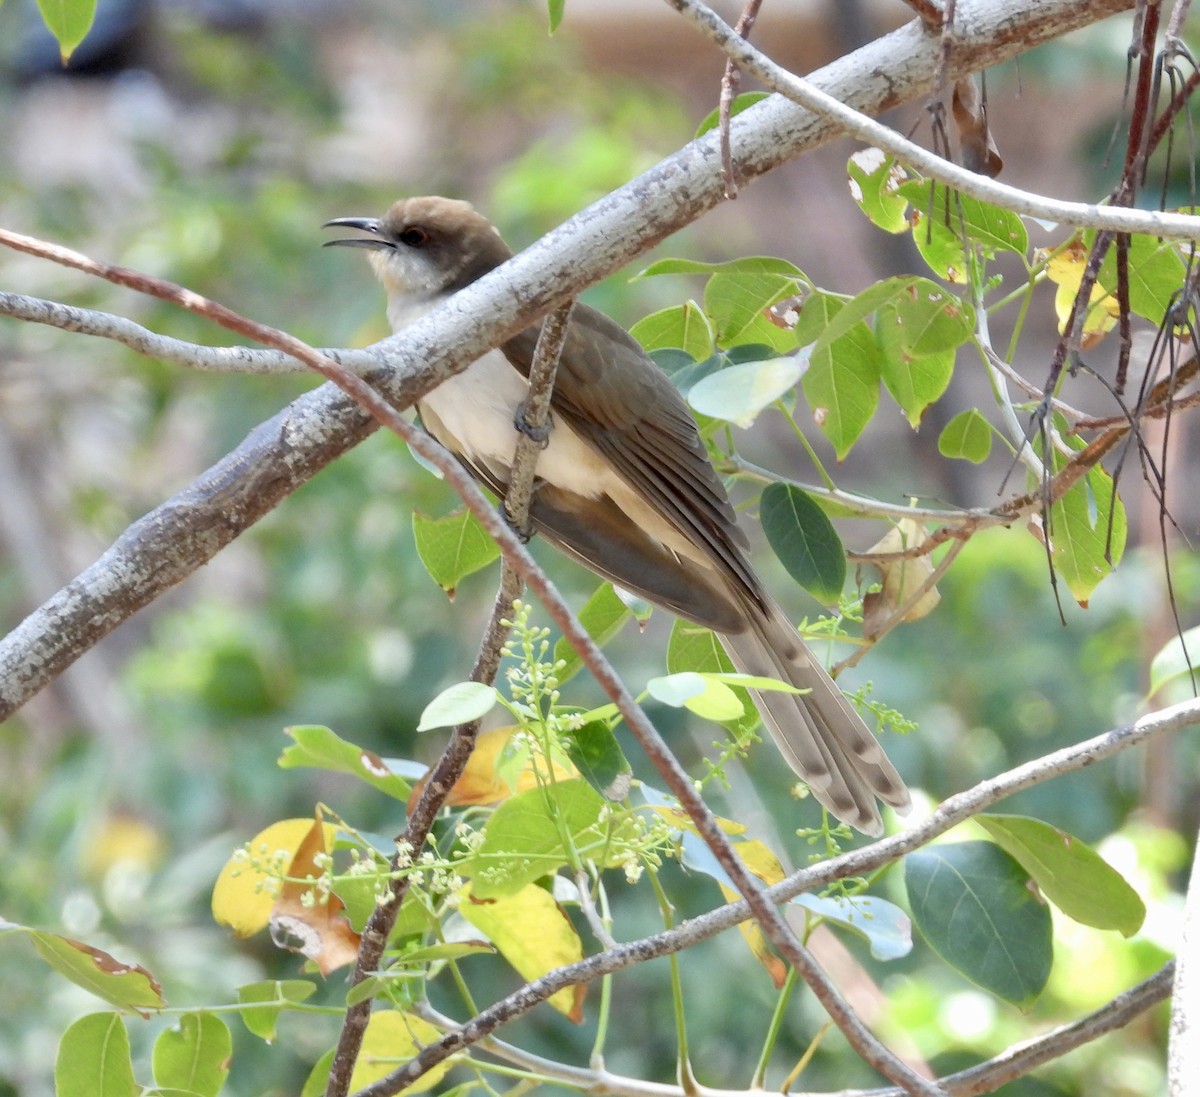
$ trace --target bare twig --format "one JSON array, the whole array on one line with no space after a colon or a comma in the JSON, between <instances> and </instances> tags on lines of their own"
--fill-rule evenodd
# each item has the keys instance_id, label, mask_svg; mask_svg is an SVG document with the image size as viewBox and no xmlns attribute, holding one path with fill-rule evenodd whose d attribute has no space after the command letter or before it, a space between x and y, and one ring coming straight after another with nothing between
<instances>
[{"instance_id":1,"label":"bare twig","mask_svg":"<svg viewBox=\"0 0 1200 1097\"><path fill-rule=\"evenodd\" d=\"M944 18L944 12L939 0L904 0L930 31L940 31Z\"/></svg>"},{"instance_id":2,"label":"bare twig","mask_svg":"<svg viewBox=\"0 0 1200 1097\"><path fill-rule=\"evenodd\" d=\"M409 863L424 847L433 824L449 794L464 771L477 740L480 724L478 720L454 728L450 741L430 772L405 829L401 845L391 860L392 881L387 899L375 907L362 933L351 985L357 985L378 971L389 938L412 881L411 874L398 871L404 863ZM496 676L508 630L504 623L522 586L518 571L507 566L502 571L501 582L470 677L472 681L492 682ZM348 1006L330 1068L325 1097L346 1097L372 1011L372 999L368 997Z\"/></svg>"},{"instance_id":3,"label":"bare twig","mask_svg":"<svg viewBox=\"0 0 1200 1097\"><path fill-rule=\"evenodd\" d=\"M516 443L504 503L509 520L522 537L529 538L529 512L534 483L537 460L551 426L550 407L557 365L567 336L574 300L569 300L550 313L543 323L530 367L529 392L524 403L517 413L523 425L516 433Z\"/></svg>"},{"instance_id":4,"label":"bare twig","mask_svg":"<svg viewBox=\"0 0 1200 1097\"><path fill-rule=\"evenodd\" d=\"M721 137L721 156L725 198L732 200L737 198L737 187L730 134L731 109L740 81L740 73L731 58L726 62L719 100L719 129ZM757 18L762 0L747 0L734 30L743 38L747 38Z\"/></svg>"},{"instance_id":5,"label":"bare twig","mask_svg":"<svg viewBox=\"0 0 1200 1097\"><path fill-rule=\"evenodd\" d=\"M192 343L155 333L126 318L108 313L0 290L0 314L72 332L110 339L146 356L207 372L261 374L292 374L306 372L310 368L294 357L279 351L239 346L216 347ZM369 350L322 349L320 353L332 359L345 369L362 376L380 371L385 363Z\"/></svg>"}]
</instances>

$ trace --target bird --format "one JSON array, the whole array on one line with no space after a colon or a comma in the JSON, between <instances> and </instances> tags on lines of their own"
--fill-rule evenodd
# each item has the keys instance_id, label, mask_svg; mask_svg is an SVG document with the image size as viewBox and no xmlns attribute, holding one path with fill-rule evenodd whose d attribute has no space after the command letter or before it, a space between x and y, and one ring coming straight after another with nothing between
<instances>
[{"instance_id":1,"label":"bird","mask_svg":"<svg viewBox=\"0 0 1200 1097\"><path fill-rule=\"evenodd\" d=\"M627 330L599 311L579 302L572 312L552 391L551 428L538 457L530 514L532 530L601 577L719 635L733 665L742 673L779 680L806 692L751 690L765 724L784 759L829 813L871 836L883 833L878 799L903 813L910 805L909 792L882 747L766 590L747 558L749 544L682 394ZM438 304L511 258L513 253L491 222L466 201L426 195L401 199L381 217L337 217L322 227L357 229L359 236L326 240L326 244L363 248L386 293L388 321L398 333ZM424 428L500 499L504 497L540 324L511 337L423 396L416 406Z\"/></svg>"}]
</instances>

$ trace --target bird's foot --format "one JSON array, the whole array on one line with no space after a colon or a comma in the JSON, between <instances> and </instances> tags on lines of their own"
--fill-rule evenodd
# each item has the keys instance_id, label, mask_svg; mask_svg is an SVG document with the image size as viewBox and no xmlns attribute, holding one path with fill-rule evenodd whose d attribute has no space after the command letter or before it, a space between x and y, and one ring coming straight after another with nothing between
<instances>
[{"instance_id":1,"label":"bird's foot","mask_svg":"<svg viewBox=\"0 0 1200 1097\"><path fill-rule=\"evenodd\" d=\"M530 423L526 417L526 410L525 403L523 402L518 405L514 414L514 428L520 433L529 438L543 448L547 446L552 428L549 421L537 427Z\"/></svg>"}]
</instances>

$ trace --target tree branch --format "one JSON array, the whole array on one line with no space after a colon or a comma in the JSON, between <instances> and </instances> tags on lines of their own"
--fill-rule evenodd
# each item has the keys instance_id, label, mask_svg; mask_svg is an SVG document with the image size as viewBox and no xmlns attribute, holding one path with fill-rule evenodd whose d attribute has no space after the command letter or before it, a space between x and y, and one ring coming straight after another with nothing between
<instances>
[{"instance_id":1,"label":"tree branch","mask_svg":"<svg viewBox=\"0 0 1200 1097\"><path fill-rule=\"evenodd\" d=\"M1057 200L1001 183L968 170L904 138L890 128L867 117L865 113L821 89L814 81L803 79L776 64L740 36L699 0L666 0L669 4L711 38L734 63L775 91L828 120L845 133L883 149L930 177L965 194L1017 213L1073 226L1128 233L1141 233L1182 240L1200 239L1200 217ZM960 24L956 24L950 78L961 75L963 45L971 53L968 36L960 35ZM1104 5L1106 15L1134 6L1132 1ZM1089 12L1102 4L1090 5Z\"/></svg>"},{"instance_id":2,"label":"tree branch","mask_svg":"<svg viewBox=\"0 0 1200 1097\"><path fill-rule=\"evenodd\" d=\"M47 682L126 618L186 577L325 466L372 431L372 421L336 390L321 388L304 395L257 429L237 448L177 495L131 526L99 560L49 600L0 643L0 721L6 718ZM372 379L393 405L402 409L510 333L523 328L559 301L618 268L722 200L718 134L714 130L586 210L398 335L371 348L388 372ZM913 22L813 74L810 85L871 114L920 97L934 87L940 59L939 44ZM1017 14L1005 0L979 0L957 27L952 77L1008 59L1046 40L1128 8L1133 0L1046 0ZM772 97L731 120L740 156L738 171L743 184L838 134L836 125L782 99Z\"/></svg>"}]
</instances>

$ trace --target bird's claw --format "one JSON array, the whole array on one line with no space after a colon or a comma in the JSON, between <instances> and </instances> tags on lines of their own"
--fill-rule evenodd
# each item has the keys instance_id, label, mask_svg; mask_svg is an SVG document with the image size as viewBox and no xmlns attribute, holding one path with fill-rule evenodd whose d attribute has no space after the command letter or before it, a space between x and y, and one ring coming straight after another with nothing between
<instances>
[{"instance_id":1,"label":"bird's claw","mask_svg":"<svg viewBox=\"0 0 1200 1097\"><path fill-rule=\"evenodd\" d=\"M527 418L525 405L523 401L515 410L513 423L516 430L536 443L543 449L547 446L552 428L549 422L536 426L530 423Z\"/></svg>"}]
</instances>

